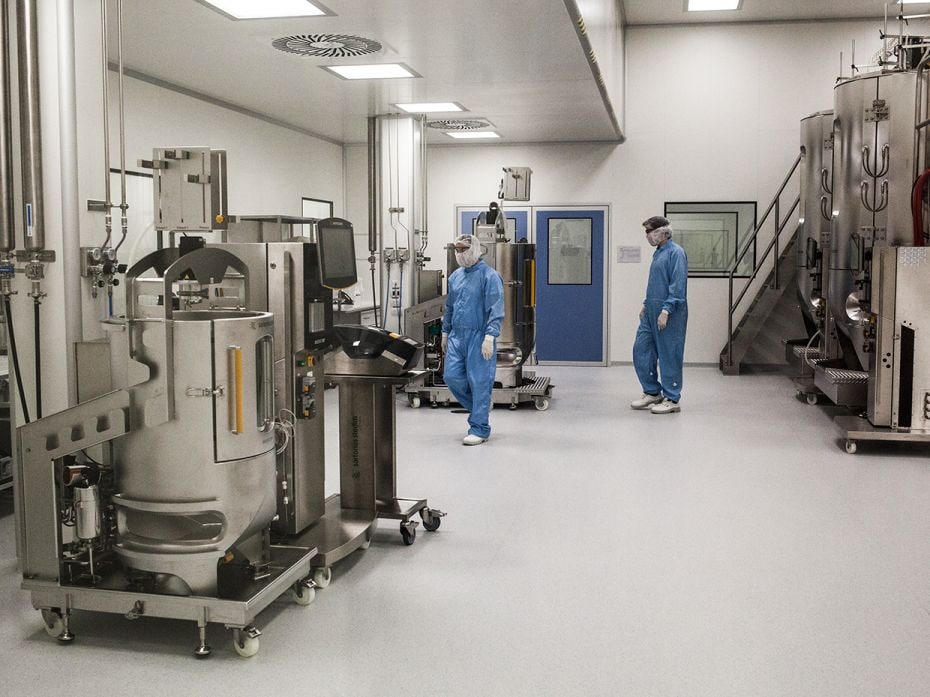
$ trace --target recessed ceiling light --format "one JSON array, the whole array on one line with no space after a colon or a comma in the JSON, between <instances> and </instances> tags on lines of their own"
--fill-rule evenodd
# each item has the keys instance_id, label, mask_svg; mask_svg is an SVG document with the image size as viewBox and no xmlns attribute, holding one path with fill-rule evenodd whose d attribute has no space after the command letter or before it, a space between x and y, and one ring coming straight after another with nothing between
<instances>
[{"instance_id":1,"label":"recessed ceiling light","mask_svg":"<svg viewBox=\"0 0 930 697\"><path fill-rule=\"evenodd\" d=\"M260 3L253 0L198 0L203 4L217 10L228 17L234 19L254 19L298 17L332 15L330 11L323 7L308 0L264 0Z\"/></svg>"},{"instance_id":2,"label":"recessed ceiling light","mask_svg":"<svg viewBox=\"0 0 930 697\"><path fill-rule=\"evenodd\" d=\"M434 113L457 112L467 111L462 105L452 102L437 102L433 103L407 103L403 104L399 103L394 105L398 108L408 113Z\"/></svg>"},{"instance_id":3,"label":"recessed ceiling light","mask_svg":"<svg viewBox=\"0 0 930 697\"><path fill-rule=\"evenodd\" d=\"M461 132L458 131L454 132L446 132L446 135L455 139L496 139L502 137L497 133L492 131L478 132Z\"/></svg>"},{"instance_id":4,"label":"recessed ceiling light","mask_svg":"<svg viewBox=\"0 0 930 697\"><path fill-rule=\"evenodd\" d=\"M421 76L408 67L402 64L389 64L348 65L320 66L344 79L350 80L377 79L417 78Z\"/></svg>"},{"instance_id":5,"label":"recessed ceiling light","mask_svg":"<svg viewBox=\"0 0 930 697\"><path fill-rule=\"evenodd\" d=\"M723 11L740 9L743 0L686 0L686 7L687 11Z\"/></svg>"}]
</instances>

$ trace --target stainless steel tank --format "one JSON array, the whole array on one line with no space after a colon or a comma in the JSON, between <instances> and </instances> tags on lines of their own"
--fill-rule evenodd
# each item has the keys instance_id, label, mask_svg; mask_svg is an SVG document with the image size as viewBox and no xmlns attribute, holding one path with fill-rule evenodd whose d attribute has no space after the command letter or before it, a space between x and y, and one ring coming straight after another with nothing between
<instances>
[{"instance_id":1,"label":"stainless steel tank","mask_svg":"<svg viewBox=\"0 0 930 697\"><path fill-rule=\"evenodd\" d=\"M153 376L171 376L165 382L173 408L173 418L148 426L151 399L134 407L146 423L113 443L116 466L117 554L126 568L155 575L161 593L211 595L216 592L218 563L230 550L254 562L262 558L263 531L269 527L276 510L276 470L273 427L273 314L262 312L234 311L174 311L169 320L132 322L128 329L136 360L147 366Z\"/></svg>"},{"instance_id":2,"label":"stainless steel tank","mask_svg":"<svg viewBox=\"0 0 930 697\"><path fill-rule=\"evenodd\" d=\"M522 382L522 366L535 348L535 260L536 246L532 244L481 239L482 259L502 276L504 291L505 316L501 326L501 333L497 341L497 366L494 382L505 388L521 386ZM458 268L453 247L447 251L448 275Z\"/></svg>"},{"instance_id":3,"label":"stainless steel tank","mask_svg":"<svg viewBox=\"0 0 930 697\"><path fill-rule=\"evenodd\" d=\"M832 213L833 137L833 111L821 111L801 120L801 145L799 227L797 245L798 272L796 278L797 292L805 323L810 334L820 325L823 313L824 294L823 285L825 268L830 265L822 263L824 258L829 256L829 236Z\"/></svg>"},{"instance_id":4,"label":"stainless steel tank","mask_svg":"<svg viewBox=\"0 0 930 697\"><path fill-rule=\"evenodd\" d=\"M922 171L926 165L914 161L917 72L909 71L866 74L840 83L834 89L834 153L833 200L834 218L831 236L828 301L848 363L853 357L863 369L868 369L868 291L873 247L913 245L911 196L916 170ZM925 72L921 77L923 102L928 96L928 79ZM926 132L922 132L921 159L926 151Z\"/></svg>"}]
</instances>

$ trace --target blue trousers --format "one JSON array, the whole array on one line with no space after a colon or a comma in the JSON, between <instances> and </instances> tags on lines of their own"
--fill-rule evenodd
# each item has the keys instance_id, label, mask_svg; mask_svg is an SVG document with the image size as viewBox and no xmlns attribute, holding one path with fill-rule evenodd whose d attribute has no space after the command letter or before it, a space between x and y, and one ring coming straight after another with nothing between
<instances>
[{"instance_id":1,"label":"blue trousers","mask_svg":"<svg viewBox=\"0 0 930 697\"><path fill-rule=\"evenodd\" d=\"M683 375L683 358L688 315L686 307L677 311L670 316L665 330L659 331L657 324L658 316L661 311L661 301L646 301L646 313L640 321L633 348L633 364L644 393L651 394L662 394L668 399L675 402L680 401Z\"/></svg>"},{"instance_id":2,"label":"blue trousers","mask_svg":"<svg viewBox=\"0 0 930 697\"><path fill-rule=\"evenodd\" d=\"M469 428L468 433L483 438L490 437L489 413L492 401L492 394L496 365L496 355L492 355L491 359L485 360L480 352L485 334L480 330L458 330L453 328L449 336L447 352L445 358L443 378L458 403L469 412L468 424Z\"/></svg>"}]
</instances>

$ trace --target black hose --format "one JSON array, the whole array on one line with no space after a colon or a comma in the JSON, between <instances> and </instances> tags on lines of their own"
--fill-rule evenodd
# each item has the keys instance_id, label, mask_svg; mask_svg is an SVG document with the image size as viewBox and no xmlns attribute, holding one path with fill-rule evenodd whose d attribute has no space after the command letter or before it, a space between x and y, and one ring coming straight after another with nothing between
<instances>
[{"instance_id":1,"label":"black hose","mask_svg":"<svg viewBox=\"0 0 930 697\"><path fill-rule=\"evenodd\" d=\"M42 394L41 371L41 352L40 323L40 302L34 302L34 332L35 362L35 373L36 393L35 400L37 416L38 420L42 418Z\"/></svg>"},{"instance_id":2,"label":"black hose","mask_svg":"<svg viewBox=\"0 0 930 697\"><path fill-rule=\"evenodd\" d=\"M22 382L14 331L9 295L4 298L4 312L11 354L13 359L14 376L17 385L24 418L24 423L30 423L28 407Z\"/></svg>"}]
</instances>

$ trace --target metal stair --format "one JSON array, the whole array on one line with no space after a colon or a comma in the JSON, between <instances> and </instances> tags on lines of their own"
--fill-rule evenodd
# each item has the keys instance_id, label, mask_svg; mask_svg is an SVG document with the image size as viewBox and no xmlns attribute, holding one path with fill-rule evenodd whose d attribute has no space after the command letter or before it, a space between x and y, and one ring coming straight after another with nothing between
<instances>
[{"instance_id":1,"label":"metal stair","mask_svg":"<svg viewBox=\"0 0 930 697\"><path fill-rule=\"evenodd\" d=\"M790 238L785 242L782 236L799 204L800 196L796 197L786 217L781 217L781 198L798 169L801 159L800 154L790 169L772 201L732 265L729 275L729 300L728 339L720 354L719 367L725 375L738 375L748 363L772 365L784 363L783 338L805 334L793 291L797 270L795 247L798 227L794 227ZM756 241L774 211L774 234L756 264L753 273L747 278L741 291L734 297L736 272L748 251L754 247ZM735 329L734 318L739 307L746 297L770 256L775 260L766 281L760 286Z\"/></svg>"}]
</instances>

